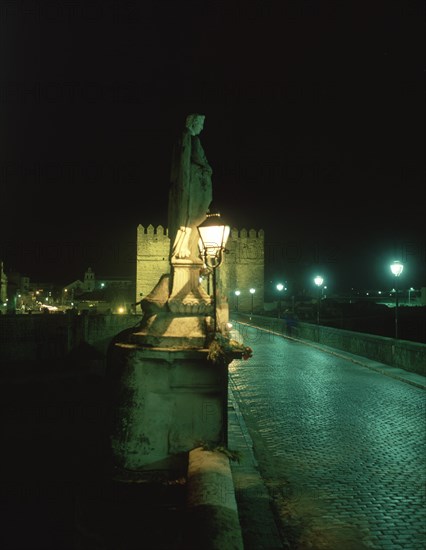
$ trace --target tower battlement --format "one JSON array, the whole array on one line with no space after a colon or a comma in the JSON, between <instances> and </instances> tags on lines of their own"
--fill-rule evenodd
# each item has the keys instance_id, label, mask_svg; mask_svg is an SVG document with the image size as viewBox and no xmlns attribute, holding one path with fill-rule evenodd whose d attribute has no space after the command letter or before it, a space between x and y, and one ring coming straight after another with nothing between
<instances>
[{"instance_id":1,"label":"tower battlement","mask_svg":"<svg viewBox=\"0 0 426 550\"><path fill-rule=\"evenodd\" d=\"M231 232L230 235L232 239L255 239L259 238L260 239L264 239L264 230L262 229L258 230L252 229L247 230L246 228L237 229L239 228L231 228Z\"/></svg>"},{"instance_id":2,"label":"tower battlement","mask_svg":"<svg viewBox=\"0 0 426 550\"><path fill-rule=\"evenodd\" d=\"M155 227L151 224L146 227L142 226L144 225L139 224L137 228L138 234L150 235L167 236L168 236L168 229L161 225L161 224L156 227Z\"/></svg>"}]
</instances>

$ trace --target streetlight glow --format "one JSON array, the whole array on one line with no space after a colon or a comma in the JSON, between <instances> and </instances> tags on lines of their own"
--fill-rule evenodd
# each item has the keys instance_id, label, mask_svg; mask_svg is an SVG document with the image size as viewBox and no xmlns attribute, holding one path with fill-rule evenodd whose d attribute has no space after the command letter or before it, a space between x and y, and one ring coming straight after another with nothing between
<instances>
[{"instance_id":1,"label":"streetlight glow","mask_svg":"<svg viewBox=\"0 0 426 550\"><path fill-rule=\"evenodd\" d=\"M395 277L399 277L400 276L402 272L404 267L402 263L398 261L394 261L391 265L390 268L392 272Z\"/></svg>"},{"instance_id":2,"label":"streetlight glow","mask_svg":"<svg viewBox=\"0 0 426 550\"><path fill-rule=\"evenodd\" d=\"M395 260L390 266L391 271L395 277L395 339L399 338L398 337L398 309L399 303L398 290L398 280L404 268L403 264L399 260Z\"/></svg>"},{"instance_id":3,"label":"streetlight glow","mask_svg":"<svg viewBox=\"0 0 426 550\"><path fill-rule=\"evenodd\" d=\"M198 231L200 236L202 253L207 267L214 269L220 266L223 260L223 254L230 232L230 226L225 224L223 222L219 213L208 213L206 218L198 227Z\"/></svg>"},{"instance_id":4,"label":"streetlight glow","mask_svg":"<svg viewBox=\"0 0 426 550\"><path fill-rule=\"evenodd\" d=\"M276 286L277 290L280 292L278 306L278 318L282 317L281 316L281 292L285 289L283 284L282 283L278 283Z\"/></svg>"},{"instance_id":5,"label":"streetlight glow","mask_svg":"<svg viewBox=\"0 0 426 550\"><path fill-rule=\"evenodd\" d=\"M256 288L250 288L249 291L251 294L251 314L253 314L253 308L254 294L256 290L254 289Z\"/></svg>"},{"instance_id":6,"label":"streetlight glow","mask_svg":"<svg viewBox=\"0 0 426 550\"><path fill-rule=\"evenodd\" d=\"M222 264L224 256L225 248L230 232L230 226L223 221L219 213L207 213L206 218L197 228L200 236L200 249L203 260L208 270L213 273L213 311L214 333L217 331L217 295L216 269Z\"/></svg>"},{"instance_id":7,"label":"streetlight glow","mask_svg":"<svg viewBox=\"0 0 426 550\"><path fill-rule=\"evenodd\" d=\"M324 280L323 277L322 277L318 275L314 279L314 283L319 287L323 284Z\"/></svg>"},{"instance_id":8,"label":"streetlight glow","mask_svg":"<svg viewBox=\"0 0 426 550\"><path fill-rule=\"evenodd\" d=\"M324 280L322 276L318 275L314 278L314 283L316 284L318 288L317 307L317 331L318 335L317 336L319 342L319 334L320 314L320 308L321 294L322 290L321 287L323 284Z\"/></svg>"}]
</instances>

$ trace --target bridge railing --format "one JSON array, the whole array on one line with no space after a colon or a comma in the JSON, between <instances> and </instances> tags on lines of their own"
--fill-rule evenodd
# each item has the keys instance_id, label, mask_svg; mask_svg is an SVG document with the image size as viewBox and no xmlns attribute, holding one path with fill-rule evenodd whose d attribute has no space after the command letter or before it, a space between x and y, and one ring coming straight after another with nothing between
<instances>
[{"instance_id":1,"label":"bridge railing","mask_svg":"<svg viewBox=\"0 0 426 550\"><path fill-rule=\"evenodd\" d=\"M237 321L246 322L278 334L298 339L311 341L373 360L414 373L426 376L426 344L356 332L313 324L299 321L291 330L289 335L285 319L277 319L265 316L234 313L231 317Z\"/></svg>"},{"instance_id":2,"label":"bridge railing","mask_svg":"<svg viewBox=\"0 0 426 550\"><path fill-rule=\"evenodd\" d=\"M0 364L3 368L1 374L17 374L19 370L26 369L32 372L42 367L48 369L66 368L71 363L69 359L74 356L75 362L94 359L103 363L111 340L120 332L138 324L142 315L120 315L116 314L106 315L97 314L91 315L36 314L30 315L0 315Z\"/></svg>"}]
</instances>

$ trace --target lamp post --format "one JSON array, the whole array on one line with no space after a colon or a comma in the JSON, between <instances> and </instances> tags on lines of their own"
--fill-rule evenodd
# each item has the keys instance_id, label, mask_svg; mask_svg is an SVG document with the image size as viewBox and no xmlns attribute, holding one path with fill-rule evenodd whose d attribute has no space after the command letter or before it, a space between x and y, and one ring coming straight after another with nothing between
<instances>
[{"instance_id":1,"label":"lamp post","mask_svg":"<svg viewBox=\"0 0 426 550\"><path fill-rule=\"evenodd\" d=\"M236 310L238 313L238 301L239 295L242 293L238 290L235 290L234 295L235 293L236 299Z\"/></svg>"},{"instance_id":2,"label":"lamp post","mask_svg":"<svg viewBox=\"0 0 426 550\"><path fill-rule=\"evenodd\" d=\"M279 292L278 312L278 318L282 317L281 316L281 292L283 291L284 287L285 286L281 283L277 283L276 287Z\"/></svg>"},{"instance_id":3,"label":"lamp post","mask_svg":"<svg viewBox=\"0 0 426 550\"><path fill-rule=\"evenodd\" d=\"M395 261L391 264L390 268L392 272L395 277L395 339L399 338L398 337L398 311L399 303L398 280L404 268L403 264L399 261Z\"/></svg>"},{"instance_id":4,"label":"lamp post","mask_svg":"<svg viewBox=\"0 0 426 550\"><path fill-rule=\"evenodd\" d=\"M316 284L318 288L317 309L317 324L318 342L319 340L319 334L320 314L320 310L321 292L322 292L321 288L323 284L324 280L322 276L317 275L314 279L314 283Z\"/></svg>"},{"instance_id":5,"label":"lamp post","mask_svg":"<svg viewBox=\"0 0 426 550\"><path fill-rule=\"evenodd\" d=\"M198 226L198 230L201 241L201 252L205 265L213 275L213 311L214 333L217 333L217 288L216 271L223 261L226 243L228 239L230 231L230 226L224 223L219 213L207 213L206 219Z\"/></svg>"},{"instance_id":6,"label":"lamp post","mask_svg":"<svg viewBox=\"0 0 426 550\"><path fill-rule=\"evenodd\" d=\"M411 303L411 292L415 290L413 287L410 287L408 290L408 304L410 307Z\"/></svg>"},{"instance_id":7,"label":"lamp post","mask_svg":"<svg viewBox=\"0 0 426 550\"><path fill-rule=\"evenodd\" d=\"M255 290L256 292L255 288L250 288L249 291L251 294L251 316L253 313L253 308L254 296Z\"/></svg>"}]
</instances>

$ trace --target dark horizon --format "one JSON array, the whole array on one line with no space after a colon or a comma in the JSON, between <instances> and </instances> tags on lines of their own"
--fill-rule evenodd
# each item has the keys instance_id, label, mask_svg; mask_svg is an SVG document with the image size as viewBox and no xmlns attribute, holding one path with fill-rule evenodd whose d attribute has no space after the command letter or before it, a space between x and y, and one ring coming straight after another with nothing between
<instances>
[{"instance_id":1,"label":"dark horizon","mask_svg":"<svg viewBox=\"0 0 426 550\"><path fill-rule=\"evenodd\" d=\"M234 227L264 229L269 258L265 268L274 277L308 280L312 271L321 270L337 286L392 286L389 263L398 258L407 265L401 280L414 287L426 285L426 226L424 212L424 4L389 2L363 7L353 1L342 6L332 2L229 3L225 5L178 4L166 1L139 6L132 2L54 4L50 9L35 3L32 9L4 7L0 13L3 50L0 95L0 178L3 195L0 234L0 256L9 270L15 269L34 279L55 279L64 283L79 277L89 265L101 273L134 275L134 250L137 224L166 225L171 151L189 113L198 112L207 116L200 138L213 172L213 200Z\"/></svg>"}]
</instances>

